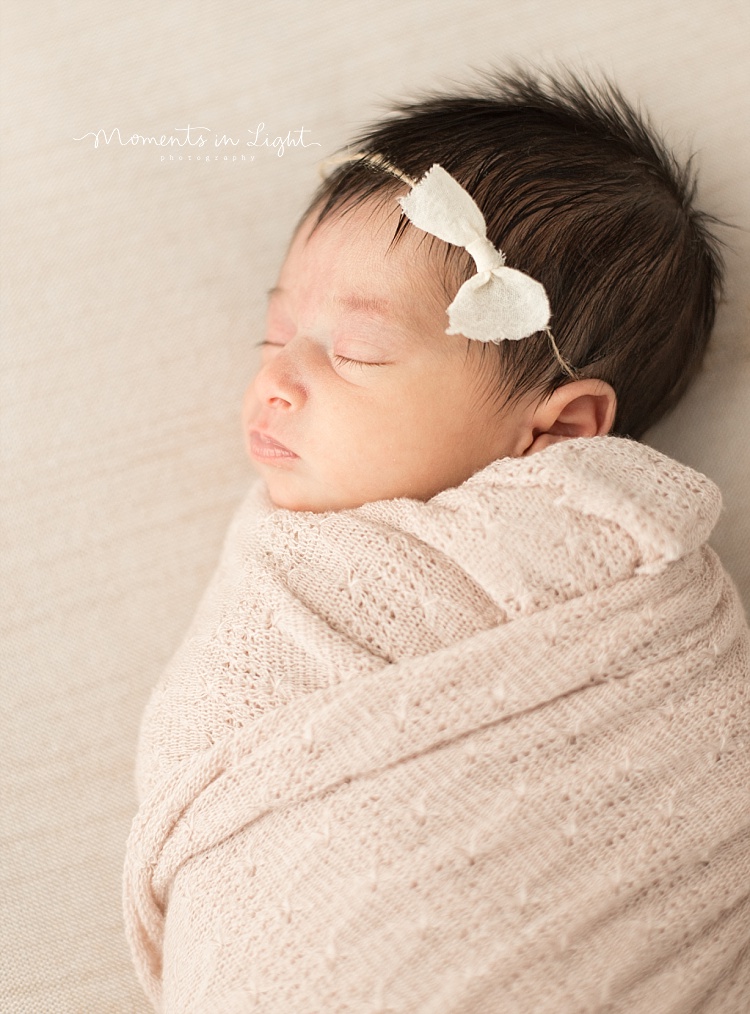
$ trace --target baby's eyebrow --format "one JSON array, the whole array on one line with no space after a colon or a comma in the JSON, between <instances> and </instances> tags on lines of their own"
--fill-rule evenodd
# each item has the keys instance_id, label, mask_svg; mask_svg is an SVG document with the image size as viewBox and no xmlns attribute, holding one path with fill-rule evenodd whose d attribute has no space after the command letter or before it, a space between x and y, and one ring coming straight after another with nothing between
<instances>
[{"instance_id":1,"label":"baby's eyebrow","mask_svg":"<svg viewBox=\"0 0 750 1014\"><path fill-rule=\"evenodd\" d=\"M391 304L389 300L377 297L366 296L360 293L353 293L342 296L338 296L334 297L334 302L338 305L342 306L352 312L380 316L390 316Z\"/></svg>"},{"instance_id":2,"label":"baby's eyebrow","mask_svg":"<svg viewBox=\"0 0 750 1014\"><path fill-rule=\"evenodd\" d=\"M358 292L354 292L333 297L333 302L352 312L375 316L387 317L391 316L392 304L390 300L382 297L369 296ZM274 286L267 290L267 296L269 300L278 295L283 295L286 290L279 286Z\"/></svg>"}]
</instances>

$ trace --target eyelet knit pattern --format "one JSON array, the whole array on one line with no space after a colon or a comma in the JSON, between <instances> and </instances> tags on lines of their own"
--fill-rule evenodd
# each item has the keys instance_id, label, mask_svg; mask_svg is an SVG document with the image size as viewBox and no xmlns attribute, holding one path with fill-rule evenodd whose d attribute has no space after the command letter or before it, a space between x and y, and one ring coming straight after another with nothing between
<instances>
[{"instance_id":1,"label":"eyelet knit pattern","mask_svg":"<svg viewBox=\"0 0 750 1014\"><path fill-rule=\"evenodd\" d=\"M219 564L186 636L152 695L143 720L136 768L141 802L128 842L124 880L125 925L138 973L155 1009L182 1014L403 1014L737 1013L750 1004L750 636L736 589L707 540L722 507L718 489L708 478L644 445L622 437L565 440L529 457L502 459L425 503L401 498L323 514L274 509L262 480L253 485L230 525Z\"/></svg>"}]
</instances>

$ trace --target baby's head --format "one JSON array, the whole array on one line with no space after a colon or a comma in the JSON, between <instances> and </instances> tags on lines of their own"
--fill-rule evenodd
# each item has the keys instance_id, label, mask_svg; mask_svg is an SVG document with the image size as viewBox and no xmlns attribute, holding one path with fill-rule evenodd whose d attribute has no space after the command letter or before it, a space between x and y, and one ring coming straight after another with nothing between
<instances>
[{"instance_id":1,"label":"baby's head","mask_svg":"<svg viewBox=\"0 0 750 1014\"><path fill-rule=\"evenodd\" d=\"M721 259L706 216L693 207L695 182L614 87L522 73L494 76L480 95L443 95L396 107L396 114L359 135L351 148L358 156L339 165L321 184L297 228L270 299L262 365L245 398L243 422L249 452L277 506L294 510L331 511L398 496L424 500L462 482L497 458L532 454L559 440L612 433L637 439L679 399L701 364L714 319L721 278ZM518 340L480 341L447 332L446 308L478 267L467 251L411 224L397 200L411 191L400 173L418 181L437 162L473 197L486 219L488 240L504 253L507 264L544 285L551 310L550 327Z\"/></svg>"}]
</instances>

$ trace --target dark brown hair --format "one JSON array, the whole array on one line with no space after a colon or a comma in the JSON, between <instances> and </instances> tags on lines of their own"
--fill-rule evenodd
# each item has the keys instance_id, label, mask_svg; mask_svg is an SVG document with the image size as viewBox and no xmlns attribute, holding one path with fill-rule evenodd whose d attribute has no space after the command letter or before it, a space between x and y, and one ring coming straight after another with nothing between
<instances>
[{"instance_id":1,"label":"dark brown hair","mask_svg":"<svg viewBox=\"0 0 750 1014\"><path fill-rule=\"evenodd\" d=\"M722 257L708 224L719 220L694 208L696 181L691 158L681 166L648 122L610 81L517 70L484 74L482 86L472 94L430 94L417 101L395 104L387 118L368 127L347 147L353 152L377 153L416 180L438 162L469 191L486 217L488 238L505 253L508 265L531 275L545 286L552 310L550 327L561 354L578 376L600 378L614 387L618 402L612 434L638 438L678 400L701 365L714 320L722 279ZM502 406L537 390L542 399L570 380L553 354L544 332L531 338L483 346L492 397ZM319 187L302 219L317 211L314 228L330 217L370 200L386 201L403 188L403 181L361 159L340 165ZM465 250L430 238L443 255L443 282L449 299L476 268ZM402 215L393 242L413 225Z\"/></svg>"}]
</instances>

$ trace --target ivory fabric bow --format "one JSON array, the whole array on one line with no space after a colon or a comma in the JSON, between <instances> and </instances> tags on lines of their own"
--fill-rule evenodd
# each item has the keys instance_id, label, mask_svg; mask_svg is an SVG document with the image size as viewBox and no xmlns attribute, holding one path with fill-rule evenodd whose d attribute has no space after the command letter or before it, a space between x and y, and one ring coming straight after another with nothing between
<instances>
[{"instance_id":1,"label":"ivory fabric bow","mask_svg":"<svg viewBox=\"0 0 750 1014\"><path fill-rule=\"evenodd\" d=\"M552 311L543 285L523 272L505 266L505 256L487 239L485 218L470 194L437 162L412 189L408 195L398 198L403 211L414 225L444 241L464 247L476 263L477 273L464 283L447 309L450 325L445 334L459 334L478 341L499 343L504 340L519 340L547 328Z\"/></svg>"}]
</instances>

